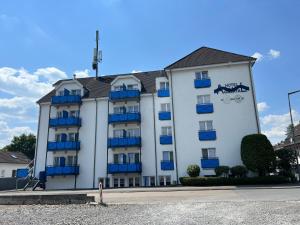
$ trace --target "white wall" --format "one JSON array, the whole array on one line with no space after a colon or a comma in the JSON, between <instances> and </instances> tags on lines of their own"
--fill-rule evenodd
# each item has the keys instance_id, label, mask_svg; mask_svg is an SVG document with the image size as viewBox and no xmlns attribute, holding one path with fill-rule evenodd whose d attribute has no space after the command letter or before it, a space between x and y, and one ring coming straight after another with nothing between
<instances>
[{"instance_id":1,"label":"white wall","mask_svg":"<svg viewBox=\"0 0 300 225\"><path fill-rule=\"evenodd\" d=\"M0 178L5 177L12 177L13 171L13 170L17 171L15 170L25 168L29 165L27 164L20 164L4 163L0 163Z\"/></svg>"},{"instance_id":2,"label":"white wall","mask_svg":"<svg viewBox=\"0 0 300 225\"><path fill-rule=\"evenodd\" d=\"M237 65L205 68L202 70L208 70L212 85L211 88L202 88L198 89L194 88L195 72L199 70L172 71L172 75L175 121L177 153L179 176L186 176L186 169L189 164L196 164L201 165L200 162L202 155L201 148L213 147L216 148L216 153L221 165L233 166L242 164L240 154L240 146L241 140L245 135L258 132L255 114L255 105L253 101L248 64L242 65ZM198 137L199 125L199 121L213 120L214 129L216 129L217 137L217 141L199 141ZM214 94L214 90L219 84L223 85L229 83L241 83L250 87L250 91L242 93L221 94ZM212 102L214 106L214 113L210 114L196 114L197 95L210 94ZM233 97L239 94L245 99L240 103L233 101L227 104L220 100L225 97ZM202 170L201 175L208 175L213 174L213 170Z\"/></svg>"}]
</instances>

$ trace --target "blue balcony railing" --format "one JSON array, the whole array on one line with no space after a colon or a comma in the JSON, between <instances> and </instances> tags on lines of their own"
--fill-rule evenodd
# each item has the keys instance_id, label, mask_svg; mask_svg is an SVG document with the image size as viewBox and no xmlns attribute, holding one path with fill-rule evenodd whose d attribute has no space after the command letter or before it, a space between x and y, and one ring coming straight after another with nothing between
<instances>
[{"instance_id":1,"label":"blue balcony railing","mask_svg":"<svg viewBox=\"0 0 300 225\"><path fill-rule=\"evenodd\" d=\"M174 170L174 161L166 160L162 160L161 163L161 170Z\"/></svg>"},{"instance_id":2,"label":"blue balcony railing","mask_svg":"<svg viewBox=\"0 0 300 225\"><path fill-rule=\"evenodd\" d=\"M196 111L198 114L213 113L214 109L213 104L211 103L207 103L205 104L197 104L196 107Z\"/></svg>"},{"instance_id":3,"label":"blue balcony railing","mask_svg":"<svg viewBox=\"0 0 300 225\"><path fill-rule=\"evenodd\" d=\"M216 140L216 131L214 130L202 130L204 131L199 131L199 140L202 141L212 140Z\"/></svg>"},{"instance_id":4,"label":"blue balcony railing","mask_svg":"<svg viewBox=\"0 0 300 225\"><path fill-rule=\"evenodd\" d=\"M62 127L77 126L75 127L81 126L81 119L77 117L69 117L67 118L55 118L49 119L49 126L52 127Z\"/></svg>"},{"instance_id":5,"label":"blue balcony railing","mask_svg":"<svg viewBox=\"0 0 300 225\"><path fill-rule=\"evenodd\" d=\"M79 173L79 166L47 166L46 169L46 176L57 176L74 175L78 175Z\"/></svg>"},{"instance_id":6,"label":"blue balcony railing","mask_svg":"<svg viewBox=\"0 0 300 225\"><path fill-rule=\"evenodd\" d=\"M159 120L171 120L171 112L159 112Z\"/></svg>"},{"instance_id":7,"label":"blue balcony railing","mask_svg":"<svg viewBox=\"0 0 300 225\"><path fill-rule=\"evenodd\" d=\"M108 123L120 123L135 122L139 122L141 121L141 117L140 113L126 113L122 114L110 114L108 119Z\"/></svg>"},{"instance_id":8,"label":"blue balcony railing","mask_svg":"<svg viewBox=\"0 0 300 225\"><path fill-rule=\"evenodd\" d=\"M161 135L160 138L160 144L165 145L174 143L172 141L172 136L165 135Z\"/></svg>"},{"instance_id":9,"label":"blue balcony railing","mask_svg":"<svg viewBox=\"0 0 300 225\"><path fill-rule=\"evenodd\" d=\"M110 91L109 98L112 101L117 101L132 99L138 99L140 96L140 91L138 90L124 90L120 91Z\"/></svg>"},{"instance_id":10,"label":"blue balcony railing","mask_svg":"<svg viewBox=\"0 0 300 225\"><path fill-rule=\"evenodd\" d=\"M80 150L80 142L78 141L67 141L65 142L48 142L48 143L47 147L48 151L64 151L71 150L75 151Z\"/></svg>"},{"instance_id":11,"label":"blue balcony railing","mask_svg":"<svg viewBox=\"0 0 300 225\"><path fill-rule=\"evenodd\" d=\"M109 164L108 165L108 172L109 174L120 173L138 173L142 172L142 164L140 163L127 163L121 164L111 163Z\"/></svg>"},{"instance_id":12,"label":"blue balcony railing","mask_svg":"<svg viewBox=\"0 0 300 225\"><path fill-rule=\"evenodd\" d=\"M219 159L217 158L202 158L201 161L201 167L204 169L213 169L219 166Z\"/></svg>"},{"instance_id":13,"label":"blue balcony railing","mask_svg":"<svg viewBox=\"0 0 300 225\"><path fill-rule=\"evenodd\" d=\"M53 105L68 104L80 104L81 102L81 96L79 95L67 95L65 96L52 96L51 102Z\"/></svg>"},{"instance_id":14,"label":"blue balcony railing","mask_svg":"<svg viewBox=\"0 0 300 225\"><path fill-rule=\"evenodd\" d=\"M108 147L112 148L125 147L140 147L141 145L141 138L139 137L126 137L122 138L109 138L108 141Z\"/></svg>"},{"instance_id":15,"label":"blue balcony railing","mask_svg":"<svg viewBox=\"0 0 300 225\"><path fill-rule=\"evenodd\" d=\"M169 89L161 89L157 90L157 96L160 97L169 97L170 96L170 92Z\"/></svg>"},{"instance_id":16,"label":"blue balcony railing","mask_svg":"<svg viewBox=\"0 0 300 225\"><path fill-rule=\"evenodd\" d=\"M197 88L206 88L211 86L211 80L209 79L195 79L194 82L194 87Z\"/></svg>"}]
</instances>

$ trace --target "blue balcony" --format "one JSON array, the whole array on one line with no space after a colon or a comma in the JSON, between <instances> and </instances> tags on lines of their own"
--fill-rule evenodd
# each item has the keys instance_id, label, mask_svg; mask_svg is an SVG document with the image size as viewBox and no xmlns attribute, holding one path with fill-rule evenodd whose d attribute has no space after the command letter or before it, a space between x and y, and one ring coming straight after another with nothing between
<instances>
[{"instance_id":1,"label":"blue balcony","mask_svg":"<svg viewBox=\"0 0 300 225\"><path fill-rule=\"evenodd\" d=\"M81 119L76 117L69 117L67 118L53 118L49 120L49 126L52 127L77 127L81 126Z\"/></svg>"},{"instance_id":2,"label":"blue balcony","mask_svg":"<svg viewBox=\"0 0 300 225\"><path fill-rule=\"evenodd\" d=\"M166 160L162 160L161 163L161 170L174 170L174 161Z\"/></svg>"},{"instance_id":3,"label":"blue balcony","mask_svg":"<svg viewBox=\"0 0 300 225\"><path fill-rule=\"evenodd\" d=\"M141 117L140 113L126 113L122 114L110 114L108 119L108 123L126 123L135 122L139 122L141 121Z\"/></svg>"},{"instance_id":4,"label":"blue balcony","mask_svg":"<svg viewBox=\"0 0 300 225\"><path fill-rule=\"evenodd\" d=\"M80 150L80 142L78 141L67 141L65 142L48 142L48 143L47 147L48 151L66 151L70 150L75 151Z\"/></svg>"},{"instance_id":5,"label":"blue balcony","mask_svg":"<svg viewBox=\"0 0 300 225\"><path fill-rule=\"evenodd\" d=\"M47 166L46 169L46 176L57 176L74 175L78 175L79 173L79 166L63 166L65 167L59 166Z\"/></svg>"},{"instance_id":6,"label":"blue balcony","mask_svg":"<svg viewBox=\"0 0 300 225\"><path fill-rule=\"evenodd\" d=\"M112 148L125 147L140 147L141 145L141 138L139 137L126 137L122 138L109 138L108 141L108 147Z\"/></svg>"},{"instance_id":7,"label":"blue balcony","mask_svg":"<svg viewBox=\"0 0 300 225\"><path fill-rule=\"evenodd\" d=\"M199 140L202 141L216 140L216 131L214 130L202 130L204 131L199 131Z\"/></svg>"},{"instance_id":8,"label":"blue balcony","mask_svg":"<svg viewBox=\"0 0 300 225\"><path fill-rule=\"evenodd\" d=\"M159 120L171 120L171 112L159 112Z\"/></svg>"},{"instance_id":9,"label":"blue balcony","mask_svg":"<svg viewBox=\"0 0 300 225\"><path fill-rule=\"evenodd\" d=\"M172 141L172 136L165 135L161 135L160 138L160 144L165 145L174 143Z\"/></svg>"},{"instance_id":10,"label":"blue balcony","mask_svg":"<svg viewBox=\"0 0 300 225\"><path fill-rule=\"evenodd\" d=\"M159 89L157 92L157 96L160 97L169 97L170 96L170 92L169 89Z\"/></svg>"},{"instance_id":11,"label":"blue balcony","mask_svg":"<svg viewBox=\"0 0 300 225\"><path fill-rule=\"evenodd\" d=\"M211 80L209 79L196 79L195 78L194 83L195 88L204 88L211 87Z\"/></svg>"},{"instance_id":12,"label":"blue balcony","mask_svg":"<svg viewBox=\"0 0 300 225\"><path fill-rule=\"evenodd\" d=\"M219 159L217 158L202 158L201 161L201 167L204 169L213 169L219 166Z\"/></svg>"},{"instance_id":13,"label":"blue balcony","mask_svg":"<svg viewBox=\"0 0 300 225\"><path fill-rule=\"evenodd\" d=\"M121 164L111 163L109 164L108 165L108 172L109 174L122 173L141 173L142 171L142 164L140 163L127 163Z\"/></svg>"},{"instance_id":14,"label":"blue balcony","mask_svg":"<svg viewBox=\"0 0 300 225\"><path fill-rule=\"evenodd\" d=\"M51 103L54 105L62 105L67 104L65 105L72 104L80 104L81 102L81 96L79 95L68 95L64 96L52 96Z\"/></svg>"},{"instance_id":15,"label":"blue balcony","mask_svg":"<svg viewBox=\"0 0 300 225\"><path fill-rule=\"evenodd\" d=\"M213 105L212 103L208 103L206 104L197 104L196 107L196 111L198 114L213 113L214 109Z\"/></svg>"},{"instance_id":16,"label":"blue balcony","mask_svg":"<svg viewBox=\"0 0 300 225\"><path fill-rule=\"evenodd\" d=\"M129 100L134 99L132 100L139 99L140 95L140 91L138 90L123 90L121 91L110 91L109 98L112 101L118 101Z\"/></svg>"}]
</instances>

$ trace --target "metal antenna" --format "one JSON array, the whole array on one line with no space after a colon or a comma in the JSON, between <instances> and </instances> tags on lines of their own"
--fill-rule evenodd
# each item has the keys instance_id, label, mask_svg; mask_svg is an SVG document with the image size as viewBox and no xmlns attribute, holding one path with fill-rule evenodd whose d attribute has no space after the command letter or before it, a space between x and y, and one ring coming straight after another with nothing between
<instances>
[{"instance_id":1,"label":"metal antenna","mask_svg":"<svg viewBox=\"0 0 300 225\"><path fill-rule=\"evenodd\" d=\"M92 67L94 71L95 69L96 73L96 78L98 78L98 63L102 61L102 53L100 49L100 51L98 50L99 46L98 48L99 36L99 32L100 31L96 30L96 48L94 48L93 60Z\"/></svg>"}]
</instances>

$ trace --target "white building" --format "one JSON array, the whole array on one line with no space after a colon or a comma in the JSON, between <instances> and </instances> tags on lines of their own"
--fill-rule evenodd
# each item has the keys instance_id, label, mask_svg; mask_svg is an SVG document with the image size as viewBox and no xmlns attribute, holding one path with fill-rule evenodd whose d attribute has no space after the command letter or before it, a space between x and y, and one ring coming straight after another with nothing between
<instances>
[{"instance_id":1,"label":"white building","mask_svg":"<svg viewBox=\"0 0 300 225\"><path fill-rule=\"evenodd\" d=\"M21 152L16 152L0 151L0 178L15 177L17 176L17 170L19 169L23 169L27 168L31 160Z\"/></svg>"},{"instance_id":2,"label":"white building","mask_svg":"<svg viewBox=\"0 0 300 225\"><path fill-rule=\"evenodd\" d=\"M213 175L215 167L219 165L233 166L242 164L240 154L240 146L243 136L259 132L259 124L251 69L256 59L251 57L239 55L210 48L202 47L167 67L163 70L137 73L106 76L61 80L54 84L54 90L38 101L40 107L37 148L35 159L35 176L39 176L40 172L46 171L47 180L46 185L47 189L72 189L97 188L99 181L103 182L105 187L154 186L177 184L180 176L186 176L187 165L198 164L201 169L201 175Z\"/></svg>"}]
</instances>

